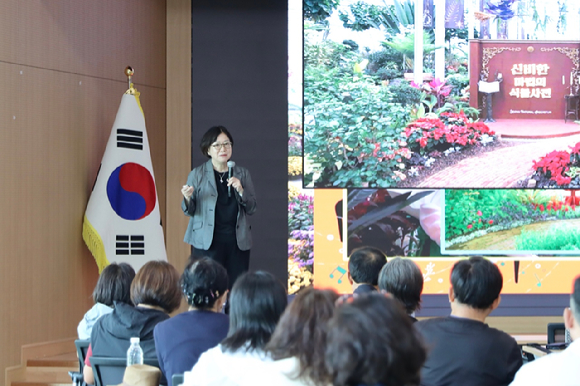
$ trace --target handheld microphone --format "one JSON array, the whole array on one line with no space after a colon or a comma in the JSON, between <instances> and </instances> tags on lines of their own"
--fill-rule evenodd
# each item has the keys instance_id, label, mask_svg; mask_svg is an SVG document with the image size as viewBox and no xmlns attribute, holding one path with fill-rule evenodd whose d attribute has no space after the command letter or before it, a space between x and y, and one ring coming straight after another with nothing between
<instances>
[{"instance_id":1,"label":"handheld microphone","mask_svg":"<svg viewBox=\"0 0 580 386\"><path fill-rule=\"evenodd\" d=\"M227 162L228 170L228 179L230 179L233 175L233 167L235 167L235 162L231 161L229 161ZM231 197L231 186L232 185L228 186L228 197Z\"/></svg>"}]
</instances>

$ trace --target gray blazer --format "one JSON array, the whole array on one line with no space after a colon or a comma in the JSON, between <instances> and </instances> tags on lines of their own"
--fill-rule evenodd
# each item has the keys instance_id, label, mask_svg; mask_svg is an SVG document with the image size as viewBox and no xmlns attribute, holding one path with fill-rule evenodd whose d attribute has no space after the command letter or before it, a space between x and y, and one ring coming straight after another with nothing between
<instances>
[{"instance_id":1,"label":"gray blazer","mask_svg":"<svg viewBox=\"0 0 580 386\"><path fill-rule=\"evenodd\" d=\"M195 187L188 206L184 198L181 206L185 214L190 217L188 226L183 240L198 249L208 250L212 243L214 233L215 211L217 200L217 189L213 167L211 159L197 167L190 172L187 179L187 185ZM232 192L236 197L238 205L238 211L236 233L237 244L240 250L249 250L252 245L251 228L247 216L256 212L256 201L253 184L249 172L244 168L236 165L233 169L233 176L239 179L244 189L241 197L233 188Z\"/></svg>"}]
</instances>

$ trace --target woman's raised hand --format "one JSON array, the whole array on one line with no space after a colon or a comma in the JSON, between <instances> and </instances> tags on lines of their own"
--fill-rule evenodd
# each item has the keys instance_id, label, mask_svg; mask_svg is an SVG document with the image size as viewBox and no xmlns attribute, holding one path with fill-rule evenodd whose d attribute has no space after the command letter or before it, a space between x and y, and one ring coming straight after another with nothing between
<instances>
[{"instance_id":1,"label":"woman's raised hand","mask_svg":"<svg viewBox=\"0 0 580 386\"><path fill-rule=\"evenodd\" d=\"M181 192L184 197L187 201L189 201L193 193L194 189L194 187L186 185L184 185L181 190Z\"/></svg>"}]
</instances>

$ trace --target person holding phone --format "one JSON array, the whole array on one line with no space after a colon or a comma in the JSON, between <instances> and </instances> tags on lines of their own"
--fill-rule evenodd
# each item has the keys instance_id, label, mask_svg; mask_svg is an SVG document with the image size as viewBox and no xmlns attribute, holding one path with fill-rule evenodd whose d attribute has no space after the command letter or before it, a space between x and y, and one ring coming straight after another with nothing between
<instances>
[{"instance_id":1,"label":"person holding phone","mask_svg":"<svg viewBox=\"0 0 580 386\"><path fill-rule=\"evenodd\" d=\"M197 257L210 257L225 266L229 279L229 288L231 289L236 279L249 268L250 249L252 245L251 228L248 217L257 211L256 201L253 184L248 170L230 161L234 143L233 137L224 126L213 126L203 135L200 145L201 152L210 159L194 169L188 175L187 184L182 187L181 192L184 198L181 205L184 213L190 217L184 240L194 247L193 255Z\"/></svg>"}]
</instances>

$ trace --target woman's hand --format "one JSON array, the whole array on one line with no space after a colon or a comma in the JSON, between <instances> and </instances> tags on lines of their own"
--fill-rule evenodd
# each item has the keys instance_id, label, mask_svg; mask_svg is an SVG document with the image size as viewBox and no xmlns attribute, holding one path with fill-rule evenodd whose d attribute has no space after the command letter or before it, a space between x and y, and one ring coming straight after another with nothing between
<instances>
[{"instance_id":1,"label":"woman's hand","mask_svg":"<svg viewBox=\"0 0 580 386\"><path fill-rule=\"evenodd\" d=\"M240 180L236 177L230 177L232 178L228 179L228 186L232 186L240 195L243 193L243 187L241 184Z\"/></svg>"},{"instance_id":2,"label":"woman's hand","mask_svg":"<svg viewBox=\"0 0 580 386\"><path fill-rule=\"evenodd\" d=\"M181 192L187 202L190 200L194 190L194 187L186 185L184 185L181 190Z\"/></svg>"}]
</instances>

